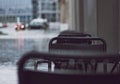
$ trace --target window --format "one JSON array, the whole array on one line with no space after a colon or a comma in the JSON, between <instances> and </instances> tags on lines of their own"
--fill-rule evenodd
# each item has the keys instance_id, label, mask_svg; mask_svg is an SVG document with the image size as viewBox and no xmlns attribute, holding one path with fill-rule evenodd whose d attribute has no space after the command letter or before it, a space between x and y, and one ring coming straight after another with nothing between
<instances>
[{"instance_id":1,"label":"window","mask_svg":"<svg viewBox=\"0 0 120 84\"><path fill-rule=\"evenodd\" d=\"M41 16L42 18L46 18L46 14L42 14Z\"/></svg>"},{"instance_id":2,"label":"window","mask_svg":"<svg viewBox=\"0 0 120 84\"><path fill-rule=\"evenodd\" d=\"M17 67L17 63L18 61L24 53L34 50L47 51L48 49L48 43L50 39L51 38L57 36L57 35L60 31L59 30L60 21L56 19L61 16L60 15L60 9L59 11L56 7L60 6L59 5L58 0L42 0L38 0L38 9L35 8L37 8L35 4L37 4L37 2L34 2L32 3L33 0L0 0L0 23L6 23L5 26L5 28L0 28L0 83L9 84L17 84L17 73L16 75ZM33 18L36 11L40 14L37 15L36 13L37 18L43 19L46 20L47 24L49 24L49 28L47 29L30 29L30 22L35 18ZM18 31L16 28L19 23L23 26L23 25L25 26L25 30L19 29ZM54 1L56 2L54 3L53 3ZM1 79L2 77L3 79L3 80ZM34 7L35 9L32 8Z\"/></svg>"},{"instance_id":3,"label":"window","mask_svg":"<svg viewBox=\"0 0 120 84\"><path fill-rule=\"evenodd\" d=\"M42 5L41 8L43 11L45 8L45 4L43 3L40 4Z\"/></svg>"},{"instance_id":4,"label":"window","mask_svg":"<svg viewBox=\"0 0 120 84\"><path fill-rule=\"evenodd\" d=\"M56 11L56 5L55 1L52 5L54 11L55 9Z\"/></svg>"}]
</instances>

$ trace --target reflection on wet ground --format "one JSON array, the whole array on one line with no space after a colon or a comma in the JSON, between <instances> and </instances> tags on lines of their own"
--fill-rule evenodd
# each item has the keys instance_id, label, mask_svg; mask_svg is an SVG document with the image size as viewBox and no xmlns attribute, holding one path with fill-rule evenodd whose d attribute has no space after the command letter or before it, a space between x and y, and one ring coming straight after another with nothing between
<instances>
[{"instance_id":1,"label":"reflection on wet ground","mask_svg":"<svg viewBox=\"0 0 120 84\"><path fill-rule=\"evenodd\" d=\"M18 61L24 53L26 53L30 51L39 49L42 50L47 50L47 46L49 46L45 43L48 43L49 40L48 39L44 40L46 39L42 40L38 39L24 39L20 38L22 39L18 38L20 39L0 39L0 84L17 84L18 80L17 82L17 63Z\"/></svg>"},{"instance_id":2,"label":"reflection on wet ground","mask_svg":"<svg viewBox=\"0 0 120 84\"><path fill-rule=\"evenodd\" d=\"M62 31L67 28L63 26L62 25L60 29L58 28L56 28L55 24L52 24L51 28L50 29L46 31L40 30L32 30L18 31L20 32L16 31L15 30L13 27L3 28L1 28L0 31L5 33L6 34L8 35L0 35L0 84L17 84L17 63L19 59L20 59L23 54L33 50L44 51L48 51L48 45L50 38L51 38L58 35L60 31ZM59 25L56 27L60 27ZM46 68L45 66L44 68Z\"/></svg>"},{"instance_id":3,"label":"reflection on wet ground","mask_svg":"<svg viewBox=\"0 0 120 84\"><path fill-rule=\"evenodd\" d=\"M34 41L30 39L24 39L26 40L20 39L1 39L0 42L0 64L3 63L10 62L15 63L15 61L19 59L21 55L25 53L26 52L30 52L28 51L34 50L34 45L35 47Z\"/></svg>"},{"instance_id":4,"label":"reflection on wet ground","mask_svg":"<svg viewBox=\"0 0 120 84\"><path fill-rule=\"evenodd\" d=\"M35 50L40 51L48 51L48 48L49 38L32 39L25 39L19 38L21 39L0 39L0 65L8 64L10 63L11 65L11 63L16 65L16 63L19 59L19 57L20 59L22 55L26 53L34 50L35 52Z\"/></svg>"}]
</instances>

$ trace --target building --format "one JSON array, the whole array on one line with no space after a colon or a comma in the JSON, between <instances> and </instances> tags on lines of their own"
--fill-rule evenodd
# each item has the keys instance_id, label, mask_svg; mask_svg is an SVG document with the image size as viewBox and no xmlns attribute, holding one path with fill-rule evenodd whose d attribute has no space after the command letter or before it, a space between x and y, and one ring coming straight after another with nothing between
<instances>
[{"instance_id":1,"label":"building","mask_svg":"<svg viewBox=\"0 0 120 84\"><path fill-rule=\"evenodd\" d=\"M54 22L59 22L60 20L60 9L59 0L39 0L39 8L38 6L39 10L39 17L43 18L47 18L49 20L47 21Z\"/></svg>"},{"instance_id":2,"label":"building","mask_svg":"<svg viewBox=\"0 0 120 84\"><path fill-rule=\"evenodd\" d=\"M18 16L19 18L20 16L20 21L23 22L29 22L32 18L32 10L31 1L29 0L20 0L22 1L16 0L0 0L0 22L16 22Z\"/></svg>"},{"instance_id":3,"label":"building","mask_svg":"<svg viewBox=\"0 0 120 84\"><path fill-rule=\"evenodd\" d=\"M19 17L21 22L25 22L27 23L32 20L32 0L0 0L0 22L6 23L7 22L15 22L17 21L17 17ZM39 17L43 18L47 18L49 22L50 21L55 22L55 21L59 21L60 17L60 12L59 7L58 0L38 0L38 9Z\"/></svg>"}]
</instances>

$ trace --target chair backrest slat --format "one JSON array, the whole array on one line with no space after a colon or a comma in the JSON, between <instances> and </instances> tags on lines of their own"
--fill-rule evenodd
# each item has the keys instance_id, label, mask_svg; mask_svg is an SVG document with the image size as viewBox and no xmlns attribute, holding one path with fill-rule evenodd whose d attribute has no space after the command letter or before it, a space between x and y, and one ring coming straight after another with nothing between
<instances>
[{"instance_id":1,"label":"chair backrest slat","mask_svg":"<svg viewBox=\"0 0 120 84\"><path fill-rule=\"evenodd\" d=\"M99 38L87 37L86 38L80 37L54 37L56 38L52 38L49 43L49 50L54 49L64 49L62 50L67 49L72 49L85 50L85 49L88 50L92 50L103 51L103 52L107 50L106 47L106 43L103 39ZM60 42L57 42L58 41Z\"/></svg>"}]
</instances>

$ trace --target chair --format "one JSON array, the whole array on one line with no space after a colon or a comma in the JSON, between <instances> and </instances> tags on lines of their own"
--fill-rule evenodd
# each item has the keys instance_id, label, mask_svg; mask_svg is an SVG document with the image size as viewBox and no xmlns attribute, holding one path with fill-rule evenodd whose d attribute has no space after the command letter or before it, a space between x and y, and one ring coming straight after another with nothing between
<instances>
[{"instance_id":1,"label":"chair","mask_svg":"<svg viewBox=\"0 0 120 84\"><path fill-rule=\"evenodd\" d=\"M91 37L91 35L89 34L77 32L75 31L68 30L64 31L60 32L61 33L57 36L60 37Z\"/></svg>"},{"instance_id":2,"label":"chair","mask_svg":"<svg viewBox=\"0 0 120 84\"><path fill-rule=\"evenodd\" d=\"M101 38L87 37L54 37L56 38L52 38L49 43L49 50L56 49L63 49L67 50L65 49L72 50L74 49L79 50L88 50L99 51L106 52L106 44L105 40ZM62 42L60 42L58 44L58 40ZM68 41L69 39L69 43ZM84 42L85 40L85 44ZM90 42L92 43L89 43Z\"/></svg>"},{"instance_id":3,"label":"chair","mask_svg":"<svg viewBox=\"0 0 120 84\"><path fill-rule=\"evenodd\" d=\"M101 38L89 37L56 37L52 39L51 39L49 43L49 51L51 52L55 50L59 51L60 49L60 51L63 50L77 51L82 52L86 51L93 52L106 52L106 44L105 40ZM56 68L60 68L61 64L59 61L59 59L57 63L55 63ZM87 63L85 64L86 68L87 68L88 64ZM95 64L96 66L97 68L97 63ZM87 69L85 70L87 71Z\"/></svg>"},{"instance_id":4,"label":"chair","mask_svg":"<svg viewBox=\"0 0 120 84\"><path fill-rule=\"evenodd\" d=\"M120 84L120 73L112 73L114 74L109 73L103 74L105 73L82 73L76 70L67 70L69 71L64 70L48 71L36 71L24 68L27 67L25 66L29 59L40 58L51 61L53 61L53 60L62 58L67 59L69 58L78 59L80 54L78 55L73 56L71 55L69 56L68 54L65 58L64 53L63 55L61 54L51 54L35 52L31 52L26 54L20 59L18 67L18 80L19 84ZM92 58L101 60L106 59L120 60L118 56L120 55L118 54L94 54L91 56L93 56ZM83 57L85 59L90 59L89 57L87 58ZM85 56L87 56L91 55L89 54L87 55ZM106 55L105 59L104 56L104 55ZM80 55L82 56L82 54Z\"/></svg>"},{"instance_id":5,"label":"chair","mask_svg":"<svg viewBox=\"0 0 120 84\"><path fill-rule=\"evenodd\" d=\"M57 36L60 37L91 37L91 35L89 34L82 33L74 31L66 30L67 31L63 31ZM86 43L90 44L91 42L92 41L85 40L73 41L69 39L62 39L62 41L58 39L57 42L57 43L61 43L65 42L70 43Z\"/></svg>"}]
</instances>

